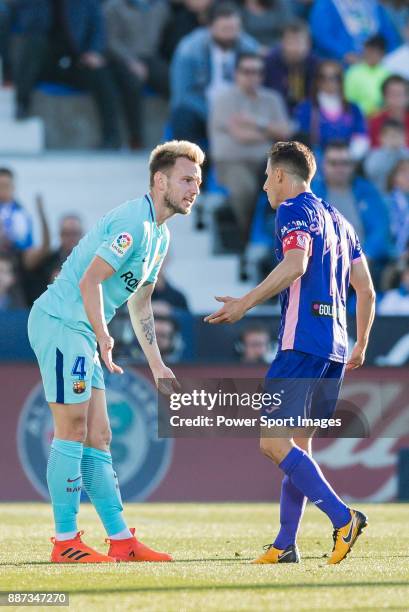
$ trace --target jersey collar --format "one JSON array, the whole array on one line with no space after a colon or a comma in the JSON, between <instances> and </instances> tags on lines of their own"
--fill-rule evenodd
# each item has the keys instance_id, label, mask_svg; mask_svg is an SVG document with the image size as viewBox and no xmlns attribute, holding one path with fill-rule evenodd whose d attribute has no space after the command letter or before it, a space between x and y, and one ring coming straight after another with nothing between
<instances>
[{"instance_id":1,"label":"jersey collar","mask_svg":"<svg viewBox=\"0 0 409 612\"><path fill-rule=\"evenodd\" d=\"M156 223L156 218L154 205L151 197L148 193L144 196L149 205L150 209L150 213L152 221L152 222Z\"/></svg>"}]
</instances>

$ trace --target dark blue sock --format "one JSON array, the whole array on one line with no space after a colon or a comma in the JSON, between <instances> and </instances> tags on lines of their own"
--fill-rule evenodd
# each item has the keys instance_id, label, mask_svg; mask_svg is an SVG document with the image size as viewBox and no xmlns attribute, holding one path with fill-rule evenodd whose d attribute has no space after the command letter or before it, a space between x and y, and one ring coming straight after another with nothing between
<instances>
[{"instance_id":1,"label":"dark blue sock","mask_svg":"<svg viewBox=\"0 0 409 612\"><path fill-rule=\"evenodd\" d=\"M320 509L327 514L333 524L334 528L339 528L347 524L351 518L350 510L335 493L325 478L316 462L307 454L295 446L287 455L279 465L280 469L291 478L292 483L313 503Z\"/></svg>"},{"instance_id":2,"label":"dark blue sock","mask_svg":"<svg viewBox=\"0 0 409 612\"><path fill-rule=\"evenodd\" d=\"M285 475L282 482L280 501L280 530L273 544L274 547L281 550L285 550L289 546L295 544L298 530L307 499L304 495L292 482L289 476Z\"/></svg>"}]
</instances>

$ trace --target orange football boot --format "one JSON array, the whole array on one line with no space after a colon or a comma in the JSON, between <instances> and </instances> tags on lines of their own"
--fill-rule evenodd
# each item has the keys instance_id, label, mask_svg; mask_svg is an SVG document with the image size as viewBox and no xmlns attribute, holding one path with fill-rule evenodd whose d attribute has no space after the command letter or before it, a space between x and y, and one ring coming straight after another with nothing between
<instances>
[{"instance_id":1,"label":"orange football boot","mask_svg":"<svg viewBox=\"0 0 409 612\"><path fill-rule=\"evenodd\" d=\"M107 538L106 541L110 543L108 555L117 561L126 562L166 562L173 561L172 557L169 554L158 552L148 547L136 539L135 535L135 528L130 528L130 532L132 533L132 537L126 539L114 540Z\"/></svg>"},{"instance_id":2,"label":"orange football boot","mask_svg":"<svg viewBox=\"0 0 409 612\"><path fill-rule=\"evenodd\" d=\"M115 559L107 555L98 552L88 546L81 541L81 535L85 532L79 531L74 539L59 541L52 536L51 541L54 545L51 555L51 562L58 563L106 563L115 562Z\"/></svg>"}]
</instances>

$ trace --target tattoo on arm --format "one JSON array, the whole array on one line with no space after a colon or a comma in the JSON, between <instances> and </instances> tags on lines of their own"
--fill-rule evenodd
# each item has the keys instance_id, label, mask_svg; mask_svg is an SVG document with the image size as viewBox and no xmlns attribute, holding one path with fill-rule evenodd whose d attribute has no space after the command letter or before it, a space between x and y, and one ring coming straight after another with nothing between
<instances>
[{"instance_id":1,"label":"tattoo on arm","mask_svg":"<svg viewBox=\"0 0 409 612\"><path fill-rule=\"evenodd\" d=\"M155 337L154 320L152 315L147 316L147 317L140 319L140 323L142 327L145 337L150 345L152 345L155 339Z\"/></svg>"}]
</instances>

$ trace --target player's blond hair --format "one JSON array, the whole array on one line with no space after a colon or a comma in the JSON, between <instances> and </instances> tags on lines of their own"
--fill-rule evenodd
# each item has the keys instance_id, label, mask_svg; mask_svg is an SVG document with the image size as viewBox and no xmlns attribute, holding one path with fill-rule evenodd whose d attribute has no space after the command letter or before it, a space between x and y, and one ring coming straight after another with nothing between
<instances>
[{"instance_id":1,"label":"player's blond hair","mask_svg":"<svg viewBox=\"0 0 409 612\"><path fill-rule=\"evenodd\" d=\"M177 159L182 157L200 165L200 166L204 163L205 155L201 148L197 145L188 141L184 141L172 140L159 145L152 150L149 160L150 182L151 187L153 184L154 176L157 171L161 171L163 172L173 167Z\"/></svg>"}]
</instances>

